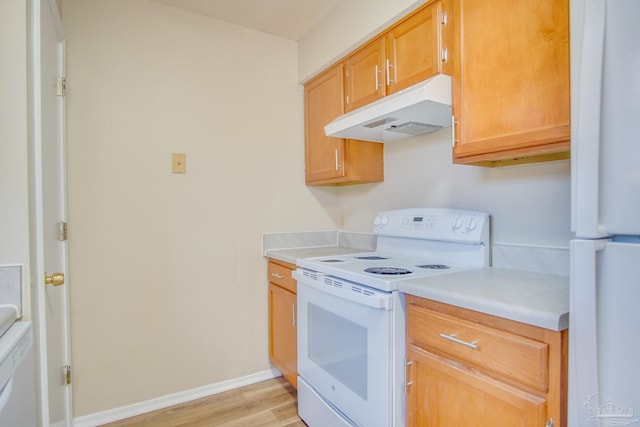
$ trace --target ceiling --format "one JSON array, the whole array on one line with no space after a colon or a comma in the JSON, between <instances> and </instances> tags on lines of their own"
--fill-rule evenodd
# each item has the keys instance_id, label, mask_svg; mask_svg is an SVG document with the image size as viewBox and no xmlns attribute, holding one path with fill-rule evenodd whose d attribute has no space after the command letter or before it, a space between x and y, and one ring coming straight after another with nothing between
<instances>
[{"instance_id":1,"label":"ceiling","mask_svg":"<svg viewBox=\"0 0 640 427\"><path fill-rule=\"evenodd\" d=\"M203 15L291 40L297 41L311 28L331 11L341 0L152 0L162 4Z\"/></svg>"}]
</instances>

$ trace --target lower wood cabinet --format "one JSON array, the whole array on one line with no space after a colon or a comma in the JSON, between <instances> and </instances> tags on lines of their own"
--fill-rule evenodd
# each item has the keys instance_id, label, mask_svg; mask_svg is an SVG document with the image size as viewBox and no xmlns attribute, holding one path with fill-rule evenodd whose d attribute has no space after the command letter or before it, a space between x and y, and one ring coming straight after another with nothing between
<instances>
[{"instance_id":1,"label":"lower wood cabinet","mask_svg":"<svg viewBox=\"0 0 640 427\"><path fill-rule=\"evenodd\" d=\"M269 321L269 356L271 362L293 386L297 388L297 329L296 282L291 275L296 265L270 259L268 263Z\"/></svg>"},{"instance_id":2,"label":"lower wood cabinet","mask_svg":"<svg viewBox=\"0 0 640 427\"><path fill-rule=\"evenodd\" d=\"M473 426L522 427L566 426L567 360L567 331L556 332L408 295L407 303L407 426L434 427Z\"/></svg>"}]
</instances>

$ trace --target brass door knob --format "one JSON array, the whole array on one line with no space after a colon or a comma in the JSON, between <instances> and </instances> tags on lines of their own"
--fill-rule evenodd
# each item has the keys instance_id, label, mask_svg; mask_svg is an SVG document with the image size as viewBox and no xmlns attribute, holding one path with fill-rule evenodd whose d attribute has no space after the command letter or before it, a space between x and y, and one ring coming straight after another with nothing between
<instances>
[{"instance_id":1,"label":"brass door knob","mask_svg":"<svg viewBox=\"0 0 640 427\"><path fill-rule=\"evenodd\" d=\"M59 286L64 284L64 280L65 278L63 273L56 272L58 273L54 273L51 275L47 275L45 272L45 285L50 284L54 285L55 286Z\"/></svg>"}]
</instances>

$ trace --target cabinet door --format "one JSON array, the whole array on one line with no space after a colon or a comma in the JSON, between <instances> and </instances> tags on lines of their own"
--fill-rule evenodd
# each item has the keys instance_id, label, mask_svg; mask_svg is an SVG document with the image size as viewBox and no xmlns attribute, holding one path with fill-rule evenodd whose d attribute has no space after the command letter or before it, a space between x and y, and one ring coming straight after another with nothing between
<instances>
[{"instance_id":1,"label":"cabinet door","mask_svg":"<svg viewBox=\"0 0 640 427\"><path fill-rule=\"evenodd\" d=\"M455 117L455 138L454 161L458 163L475 163L568 152L570 132L568 0L497 0L489 2L474 0L456 0L454 4L454 21L458 26L455 32L456 41L453 80L453 113Z\"/></svg>"},{"instance_id":2,"label":"cabinet door","mask_svg":"<svg viewBox=\"0 0 640 427\"><path fill-rule=\"evenodd\" d=\"M386 36L387 64L387 95L396 92L426 79L441 72L441 62L440 58L441 38L439 17L441 6L441 2L434 2L424 9L411 16L391 29Z\"/></svg>"},{"instance_id":3,"label":"cabinet door","mask_svg":"<svg viewBox=\"0 0 640 427\"><path fill-rule=\"evenodd\" d=\"M305 86L305 150L306 180L307 184L332 178L345 176L344 159L345 139L326 137L324 126L344 113L343 104L343 65L340 64L319 76Z\"/></svg>"},{"instance_id":4,"label":"cabinet door","mask_svg":"<svg viewBox=\"0 0 640 427\"><path fill-rule=\"evenodd\" d=\"M348 112L370 103L385 96L385 75L384 71L385 63L385 42L384 38L380 38L360 49L345 60L345 85L346 89L345 110Z\"/></svg>"},{"instance_id":5,"label":"cabinet door","mask_svg":"<svg viewBox=\"0 0 640 427\"><path fill-rule=\"evenodd\" d=\"M269 283L269 348L270 360L281 372L284 378L288 380L294 387L297 387L297 358L296 295L276 285Z\"/></svg>"},{"instance_id":6,"label":"cabinet door","mask_svg":"<svg viewBox=\"0 0 640 427\"><path fill-rule=\"evenodd\" d=\"M305 149L306 185L350 184L383 181L384 177L383 169L383 145L375 142L358 141L327 137L324 130L324 126L343 113L343 75L344 65L340 64L327 71L305 85Z\"/></svg>"},{"instance_id":7,"label":"cabinet door","mask_svg":"<svg viewBox=\"0 0 640 427\"><path fill-rule=\"evenodd\" d=\"M526 392L481 374L465 366L434 355L411 345L407 352L408 367L407 414L407 427L452 427L456 426L475 427L511 427L515 426L528 427L539 427L545 425L546 415L546 399Z\"/></svg>"}]
</instances>

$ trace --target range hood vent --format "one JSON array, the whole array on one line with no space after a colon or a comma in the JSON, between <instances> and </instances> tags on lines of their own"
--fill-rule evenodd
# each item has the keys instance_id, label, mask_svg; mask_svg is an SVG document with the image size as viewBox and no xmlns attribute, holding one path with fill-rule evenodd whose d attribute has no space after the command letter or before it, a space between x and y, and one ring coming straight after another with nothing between
<instances>
[{"instance_id":1,"label":"range hood vent","mask_svg":"<svg viewBox=\"0 0 640 427\"><path fill-rule=\"evenodd\" d=\"M324 127L326 136L386 143L429 132L451 126L451 77L440 74L422 82L339 117Z\"/></svg>"}]
</instances>

